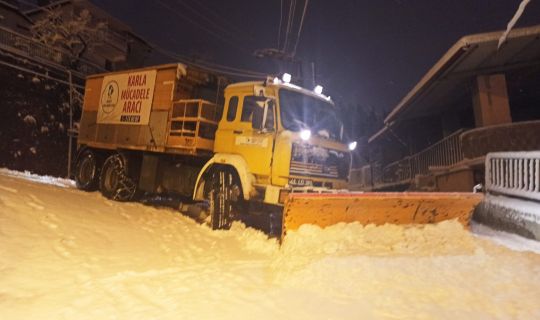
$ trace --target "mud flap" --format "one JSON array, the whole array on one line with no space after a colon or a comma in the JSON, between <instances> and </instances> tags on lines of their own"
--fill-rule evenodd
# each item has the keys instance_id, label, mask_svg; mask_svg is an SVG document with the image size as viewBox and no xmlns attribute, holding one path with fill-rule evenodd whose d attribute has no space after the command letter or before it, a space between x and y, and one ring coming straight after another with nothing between
<instances>
[{"instance_id":1,"label":"mud flap","mask_svg":"<svg viewBox=\"0 0 540 320\"><path fill-rule=\"evenodd\" d=\"M312 224L324 227L343 222L358 222L362 224L370 224L381 225L386 223L395 224L420 224L435 223L446 220L456 219L467 228L474 209L484 196L480 194L466 193L346 193L328 194L323 193L317 194L299 193L290 195L285 203L283 218L282 240L289 230L295 230L304 224Z\"/></svg>"}]
</instances>

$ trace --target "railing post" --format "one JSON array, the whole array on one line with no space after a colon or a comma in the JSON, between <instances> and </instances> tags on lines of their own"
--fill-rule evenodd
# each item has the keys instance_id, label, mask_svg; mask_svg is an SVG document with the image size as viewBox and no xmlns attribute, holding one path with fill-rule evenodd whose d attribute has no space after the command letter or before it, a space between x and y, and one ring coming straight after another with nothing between
<instances>
[{"instance_id":1,"label":"railing post","mask_svg":"<svg viewBox=\"0 0 540 320\"><path fill-rule=\"evenodd\" d=\"M533 178L534 169L533 164L534 160L532 159L527 159L527 191L532 191L533 185L534 185Z\"/></svg>"},{"instance_id":2,"label":"railing post","mask_svg":"<svg viewBox=\"0 0 540 320\"><path fill-rule=\"evenodd\" d=\"M535 176L534 180L535 182L535 186L534 190L535 192L539 192L540 190L540 159L535 159L535 165L536 169L534 174Z\"/></svg>"},{"instance_id":3,"label":"railing post","mask_svg":"<svg viewBox=\"0 0 540 320\"><path fill-rule=\"evenodd\" d=\"M486 170L486 184L488 184L487 178L488 180L489 178L489 184L498 183L499 183L499 181L496 177L499 172L499 159L495 159L491 158L489 160L490 165Z\"/></svg>"},{"instance_id":4,"label":"railing post","mask_svg":"<svg viewBox=\"0 0 540 320\"><path fill-rule=\"evenodd\" d=\"M523 160L521 159L517 159L517 168L516 173L517 183L517 187L518 189L522 189L523 184L522 181L522 164Z\"/></svg>"},{"instance_id":5,"label":"railing post","mask_svg":"<svg viewBox=\"0 0 540 320\"><path fill-rule=\"evenodd\" d=\"M500 173L499 184L497 184L501 187L504 187L506 183L506 175L507 169L506 164L506 160L501 158L498 158L498 162L500 163L501 172Z\"/></svg>"}]
</instances>

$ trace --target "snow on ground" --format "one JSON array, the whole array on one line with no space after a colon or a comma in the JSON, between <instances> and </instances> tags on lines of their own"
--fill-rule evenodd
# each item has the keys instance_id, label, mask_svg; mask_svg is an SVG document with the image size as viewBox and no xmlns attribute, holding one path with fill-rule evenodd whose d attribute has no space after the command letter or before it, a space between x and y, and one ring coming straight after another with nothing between
<instances>
[{"instance_id":1,"label":"snow on ground","mask_svg":"<svg viewBox=\"0 0 540 320\"><path fill-rule=\"evenodd\" d=\"M472 231L476 237L477 236L481 238L488 239L496 243L517 251L530 251L535 253L540 254L540 242L530 239L525 238L518 235L502 231L494 230L484 225L477 223L472 222L471 227Z\"/></svg>"},{"instance_id":2,"label":"snow on ground","mask_svg":"<svg viewBox=\"0 0 540 320\"><path fill-rule=\"evenodd\" d=\"M453 221L419 228L385 225L381 227L339 224L323 230L314 226L304 226L296 232L291 232L281 247L261 233L236 223L231 231L213 231L169 209L159 209L135 203L120 203L106 200L98 193L87 193L74 189L72 181L0 170L0 314L2 319L408 319L483 319L504 318L539 319L540 313L540 254L515 251L473 235Z\"/></svg>"}]
</instances>

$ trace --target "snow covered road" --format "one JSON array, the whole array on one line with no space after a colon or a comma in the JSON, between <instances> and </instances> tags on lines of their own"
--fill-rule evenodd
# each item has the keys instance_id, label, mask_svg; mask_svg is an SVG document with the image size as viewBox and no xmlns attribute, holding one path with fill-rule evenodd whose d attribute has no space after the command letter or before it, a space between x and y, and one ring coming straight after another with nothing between
<instances>
[{"instance_id":1,"label":"snow covered road","mask_svg":"<svg viewBox=\"0 0 540 320\"><path fill-rule=\"evenodd\" d=\"M0 170L0 319L361 319L486 319L501 318L540 319L540 254L514 251L473 235L454 221L418 228L407 228L389 225L380 227L341 224L323 230L313 226L305 226L289 235L282 247L262 234L236 223L231 231L213 231L169 209L159 209L134 203L120 203L107 200L98 193L86 193L76 190L70 181Z\"/></svg>"}]
</instances>

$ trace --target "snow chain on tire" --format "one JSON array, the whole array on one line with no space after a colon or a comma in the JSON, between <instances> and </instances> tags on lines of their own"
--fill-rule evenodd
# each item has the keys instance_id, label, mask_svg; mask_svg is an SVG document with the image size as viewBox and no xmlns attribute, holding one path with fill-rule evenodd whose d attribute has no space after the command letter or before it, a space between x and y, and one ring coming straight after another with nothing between
<instances>
[{"instance_id":1,"label":"snow chain on tire","mask_svg":"<svg viewBox=\"0 0 540 320\"><path fill-rule=\"evenodd\" d=\"M241 190L238 184L239 182L232 171L225 169L217 169L212 171L208 178L209 187L207 191L207 198L210 210L211 222L211 226L213 230L222 229L229 229L233 221L238 218L237 216L241 206L240 204L243 200L241 196Z\"/></svg>"},{"instance_id":2,"label":"snow chain on tire","mask_svg":"<svg viewBox=\"0 0 540 320\"><path fill-rule=\"evenodd\" d=\"M137 185L128 174L127 165L126 161L119 153L108 157L103 166L100 182L100 189L105 197L118 201L128 201L133 199L137 190ZM116 177L110 176L114 174Z\"/></svg>"}]
</instances>

